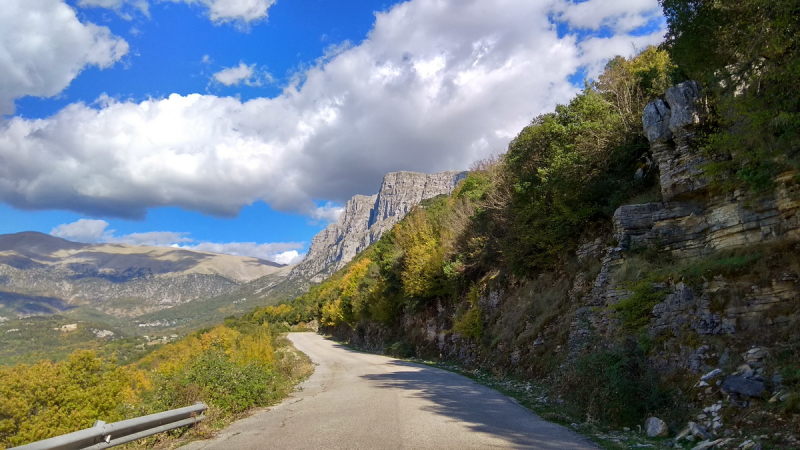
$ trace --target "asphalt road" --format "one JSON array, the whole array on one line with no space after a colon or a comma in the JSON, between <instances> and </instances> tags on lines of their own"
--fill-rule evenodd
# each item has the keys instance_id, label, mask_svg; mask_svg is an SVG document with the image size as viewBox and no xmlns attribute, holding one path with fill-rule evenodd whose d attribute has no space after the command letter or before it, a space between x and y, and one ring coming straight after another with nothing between
<instances>
[{"instance_id":1,"label":"asphalt road","mask_svg":"<svg viewBox=\"0 0 800 450\"><path fill-rule=\"evenodd\" d=\"M572 449L595 449L599 448L584 438L561 426L545 421L498 392L478 384L465 377L442 370L381 356L357 352L311 333L292 333L289 337L298 349L307 354L316 365L315 373L288 399L278 406L234 423L213 439L194 442L183 448L191 450L304 449L474 449L497 448Z\"/></svg>"}]
</instances>

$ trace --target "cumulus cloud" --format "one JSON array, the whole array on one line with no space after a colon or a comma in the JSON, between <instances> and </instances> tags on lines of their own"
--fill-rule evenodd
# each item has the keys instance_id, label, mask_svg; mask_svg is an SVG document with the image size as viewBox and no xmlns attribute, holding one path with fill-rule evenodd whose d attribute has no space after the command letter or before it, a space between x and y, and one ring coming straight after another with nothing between
<instances>
[{"instance_id":1,"label":"cumulus cloud","mask_svg":"<svg viewBox=\"0 0 800 450\"><path fill-rule=\"evenodd\" d=\"M180 243L191 242L194 240L188 237L189 233L185 232L169 232L158 231L154 232L134 233L128 235L118 236L109 235L103 239L103 242L114 243L118 243L141 246L172 246Z\"/></svg>"},{"instance_id":2,"label":"cumulus cloud","mask_svg":"<svg viewBox=\"0 0 800 450\"><path fill-rule=\"evenodd\" d=\"M289 242L290 243L270 243L260 244L253 242L243 242L221 243L202 242L194 245L182 245L181 248L217 253L228 254L242 256L249 256L271 261L277 262L281 264L293 264L299 261L305 254L300 254L296 251L304 246L302 243Z\"/></svg>"},{"instance_id":3,"label":"cumulus cloud","mask_svg":"<svg viewBox=\"0 0 800 450\"><path fill-rule=\"evenodd\" d=\"M328 201L325 205L317 207L312 213L311 216L312 220L322 222L330 222L328 223L336 222L344 211L343 207L336 205Z\"/></svg>"},{"instance_id":4,"label":"cumulus cloud","mask_svg":"<svg viewBox=\"0 0 800 450\"><path fill-rule=\"evenodd\" d=\"M155 0L155 2L163 2L182 3L201 6L205 9L210 19L215 23L221 23L232 22L246 25L267 19L269 8L274 4L276 0ZM141 11L144 15L148 15L149 7L148 0L79 0L78 5L82 7L100 7L115 10L124 17L130 17L124 10L129 6Z\"/></svg>"},{"instance_id":5,"label":"cumulus cloud","mask_svg":"<svg viewBox=\"0 0 800 450\"><path fill-rule=\"evenodd\" d=\"M623 31L651 18L658 6L657 0L628 1L625 12L595 0L578 4L565 0L532 1L528 0L436 1L410 0L377 15L373 28L362 44L333 46L324 57L292 79L280 96L246 101L209 95L176 95L139 102L106 100L103 105L72 104L44 121L13 118L0 126L0 201L25 209L67 209L89 214L141 218L149 208L169 205L219 216L235 216L242 206L262 199L276 210L301 212L311 217L334 217L336 207L318 208L315 198L341 204L354 194L374 194L385 172L401 170L434 171L466 169L472 162L502 149L532 118L568 100L579 90L567 80L582 67L594 72L610 58L661 41L663 29L640 37L621 32L609 39L585 29L611 26ZM552 17L582 31L559 36ZM595 16L588 22L571 9L588 4Z\"/></svg>"},{"instance_id":6,"label":"cumulus cloud","mask_svg":"<svg viewBox=\"0 0 800 450\"><path fill-rule=\"evenodd\" d=\"M50 234L54 236L73 241L88 243L98 243L110 237L114 230L106 230L110 223L102 220L81 219L77 221L69 224L61 224L51 230Z\"/></svg>"},{"instance_id":7,"label":"cumulus cloud","mask_svg":"<svg viewBox=\"0 0 800 450\"><path fill-rule=\"evenodd\" d=\"M284 264L294 264L302 260L305 254L297 251L304 247L304 243L300 242L268 243L242 242L219 243L205 242L197 242L189 236L189 232L178 232L160 231L128 234L119 236L115 235L116 230L108 229L109 223L103 220L81 219L72 223L58 225L51 230L50 235L73 241L93 244L98 243L117 243L141 246L175 247L193 250L242 256L248 256Z\"/></svg>"},{"instance_id":8,"label":"cumulus cloud","mask_svg":"<svg viewBox=\"0 0 800 450\"><path fill-rule=\"evenodd\" d=\"M178 3L186 3L192 5L201 5L207 8L209 17L215 23L235 22L249 24L262 20L266 20L268 16L268 10L275 2L275 0L161 0L164 1L170 1Z\"/></svg>"},{"instance_id":9,"label":"cumulus cloud","mask_svg":"<svg viewBox=\"0 0 800 450\"><path fill-rule=\"evenodd\" d=\"M601 27L608 27L617 33L627 33L643 26L662 16L662 10L658 3L651 0L629 0L623 1L589 0L582 2L565 2L558 4L555 8L559 20L563 21L576 28L597 29Z\"/></svg>"},{"instance_id":10,"label":"cumulus cloud","mask_svg":"<svg viewBox=\"0 0 800 450\"><path fill-rule=\"evenodd\" d=\"M291 250L275 255L272 261L276 262L280 264L288 265L292 265L296 264L300 262L304 259L305 255L304 253L299 253L295 250Z\"/></svg>"},{"instance_id":11,"label":"cumulus cloud","mask_svg":"<svg viewBox=\"0 0 800 450\"><path fill-rule=\"evenodd\" d=\"M212 75L213 80L226 86L238 85L243 83L249 86L260 86L264 82L272 82L273 78L268 72L256 70L256 64L246 65L243 61L237 66L226 68Z\"/></svg>"},{"instance_id":12,"label":"cumulus cloud","mask_svg":"<svg viewBox=\"0 0 800 450\"><path fill-rule=\"evenodd\" d=\"M0 94L0 114L12 114L14 110L14 100L25 96L52 97L62 92L86 66L109 67L122 58L128 51L129 47L126 41L112 34L108 28L90 23L83 23L77 17L75 11L61 0L6 0L0 8Z\"/></svg>"}]
</instances>

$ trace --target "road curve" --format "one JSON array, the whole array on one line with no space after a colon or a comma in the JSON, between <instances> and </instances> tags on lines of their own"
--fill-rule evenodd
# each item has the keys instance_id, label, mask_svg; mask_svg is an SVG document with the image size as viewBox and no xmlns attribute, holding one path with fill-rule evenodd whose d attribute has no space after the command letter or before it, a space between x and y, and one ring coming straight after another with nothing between
<instances>
[{"instance_id":1,"label":"road curve","mask_svg":"<svg viewBox=\"0 0 800 450\"><path fill-rule=\"evenodd\" d=\"M442 370L391 358L354 351L312 333L291 333L289 338L299 350L307 354L316 365L315 373L287 400L275 407L234 423L213 439L194 442L183 448L190 450L307 449L460 449L513 448L557 449L595 449L599 448L584 438L561 426L545 421L498 392L480 385L465 377Z\"/></svg>"}]
</instances>

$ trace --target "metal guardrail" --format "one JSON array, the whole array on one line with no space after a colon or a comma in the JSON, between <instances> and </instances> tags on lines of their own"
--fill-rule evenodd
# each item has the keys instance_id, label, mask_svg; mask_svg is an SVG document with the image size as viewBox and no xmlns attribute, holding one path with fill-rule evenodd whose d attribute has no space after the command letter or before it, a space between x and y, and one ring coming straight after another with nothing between
<instances>
[{"instance_id":1,"label":"metal guardrail","mask_svg":"<svg viewBox=\"0 0 800 450\"><path fill-rule=\"evenodd\" d=\"M13 448L20 450L67 450L90 449L103 449L119 445L156 434L196 423L204 419L203 413L209 406L198 401L195 405L141 417L108 424L98 420L93 427L79 431Z\"/></svg>"}]
</instances>

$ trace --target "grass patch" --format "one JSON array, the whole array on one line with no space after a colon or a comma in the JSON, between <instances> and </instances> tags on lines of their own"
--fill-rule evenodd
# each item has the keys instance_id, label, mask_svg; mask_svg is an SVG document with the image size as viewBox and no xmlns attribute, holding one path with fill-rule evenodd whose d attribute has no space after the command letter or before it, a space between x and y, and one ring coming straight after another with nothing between
<instances>
[{"instance_id":1,"label":"grass patch","mask_svg":"<svg viewBox=\"0 0 800 450\"><path fill-rule=\"evenodd\" d=\"M662 288L656 286L651 282L647 280L643 280L631 286L632 294L613 305L610 308L618 313L618 315L622 321L623 327L626 331L635 332L648 325L652 314L653 307L664 300L667 295L667 291Z\"/></svg>"}]
</instances>

